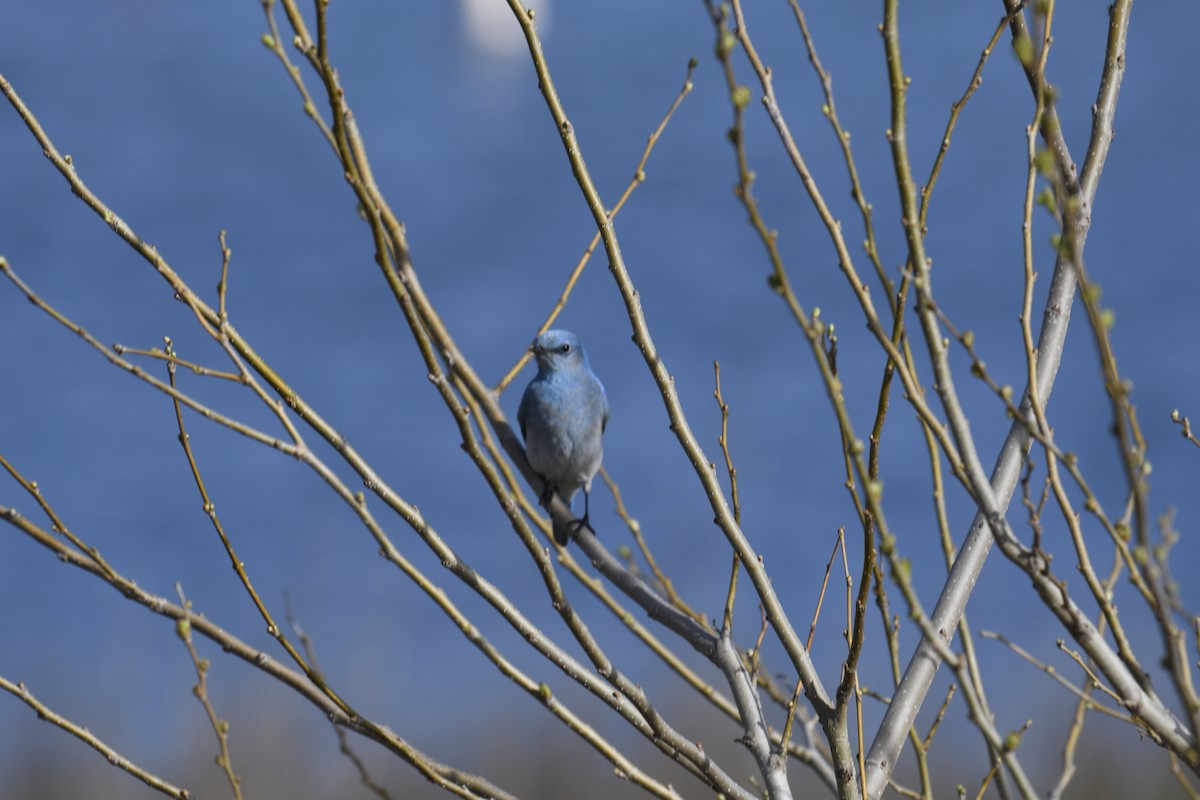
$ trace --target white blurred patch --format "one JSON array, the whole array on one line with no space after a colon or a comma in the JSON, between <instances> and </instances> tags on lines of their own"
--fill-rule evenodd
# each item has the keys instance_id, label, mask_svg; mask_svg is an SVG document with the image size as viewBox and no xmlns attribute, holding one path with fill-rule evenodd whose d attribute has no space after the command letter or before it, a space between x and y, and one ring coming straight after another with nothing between
<instances>
[{"instance_id":1,"label":"white blurred patch","mask_svg":"<svg viewBox=\"0 0 1200 800\"><path fill-rule=\"evenodd\" d=\"M524 37L511 9L505 0L459 0L464 31L469 44L482 55L497 58L524 57L528 52ZM545 36L547 31L549 0L540 0L536 6L527 6L535 11L535 22L540 36Z\"/></svg>"}]
</instances>

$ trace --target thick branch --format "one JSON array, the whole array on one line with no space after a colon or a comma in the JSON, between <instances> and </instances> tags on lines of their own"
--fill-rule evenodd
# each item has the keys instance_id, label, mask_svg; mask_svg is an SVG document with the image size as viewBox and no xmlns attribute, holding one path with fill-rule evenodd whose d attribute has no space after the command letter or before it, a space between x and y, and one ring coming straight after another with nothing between
<instances>
[{"instance_id":1,"label":"thick branch","mask_svg":"<svg viewBox=\"0 0 1200 800\"><path fill-rule=\"evenodd\" d=\"M1083 251L1090 222L1090 210L1112 138L1112 122L1124 67L1124 53L1131 0L1121 0L1113 6L1106 61L1099 92L1082 180L1076 186L1078 193L1078 211L1067 218L1078 253ZM886 712L867 759L869 797L880 797L941 660L930 641L922 640ZM1064 254L1058 257L1043 315L1043 322L1038 344L1037 379L1034 389L1044 404L1050 397L1059 366L1078 279L1069 256ZM970 529L931 618L937 630L948 643L961 616L993 542L993 534L982 506ZM1029 431L1032 415L1026 398L1023 417L1014 420L992 472L989 488L998 520L1006 510L1020 478L1021 467L1032 441ZM1052 105L1047 111L1042 126L1043 137L1061 165L1071 166L1071 159ZM1023 14L1013 16L1014 37L1027 35ZM1012 13L1018 4L1012 0L1005 0L1006 13Z\"/></svg>"}]
</instances>

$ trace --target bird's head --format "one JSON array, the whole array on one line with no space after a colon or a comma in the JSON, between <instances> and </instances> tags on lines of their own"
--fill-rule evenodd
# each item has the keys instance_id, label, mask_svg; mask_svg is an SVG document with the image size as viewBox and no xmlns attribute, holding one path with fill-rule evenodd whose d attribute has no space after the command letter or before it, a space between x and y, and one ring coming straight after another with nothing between
<instances>
[{"instance_id":1,"label":"bird's head","mask_svg":"<svg viewBox=\"0 0 1200 800\"><path fill-rule=\"evenodd\" d=\"M537 361L540 370L544 371L574 368L586 364L587 360L579 339L575 334L562 330L549 330L538 336L530 348Z\"/></svg>"}]
</instances>

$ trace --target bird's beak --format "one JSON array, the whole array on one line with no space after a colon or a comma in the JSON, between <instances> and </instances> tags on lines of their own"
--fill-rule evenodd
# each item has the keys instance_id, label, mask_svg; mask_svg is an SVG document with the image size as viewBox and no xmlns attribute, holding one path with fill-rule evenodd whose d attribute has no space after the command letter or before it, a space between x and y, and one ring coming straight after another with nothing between
<instances>
[{"instance_id":1,"label":"bird's beak","mask_svg":"<svg viewBox=\"0 0 1200 800\"><path fill-rule=\"evenodd\" d=\"M529 348L529 352L536 356L540 355L545 351L539 347L536 342L531 343Z\"/></svg>"}]
</instances>

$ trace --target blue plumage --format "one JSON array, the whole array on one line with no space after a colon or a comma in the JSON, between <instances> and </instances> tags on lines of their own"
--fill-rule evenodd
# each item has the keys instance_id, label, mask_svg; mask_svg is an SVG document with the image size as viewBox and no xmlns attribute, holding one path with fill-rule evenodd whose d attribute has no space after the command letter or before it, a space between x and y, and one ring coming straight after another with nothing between
<instances>
[{"instance_id":1,"label":"blue plumage","mask_svg":"<svg viewBox=\"0 0 1200 800\"><path fill-rule=\"evenodd\" d=\"M525 391L517 415L531 466L548 484L543 501L548 501L552 490L557 492L568 506L581 487L585 495L584 525L588 523L588 497L593 479L602 462L602 435L611 414L603 385L592 371L578 337L568 331L550 330L537 337L531 348L538 365L538 372ZM555 528L555 539L561 546L567 543L567 533Z\"/></svg>"}]
</instances>

